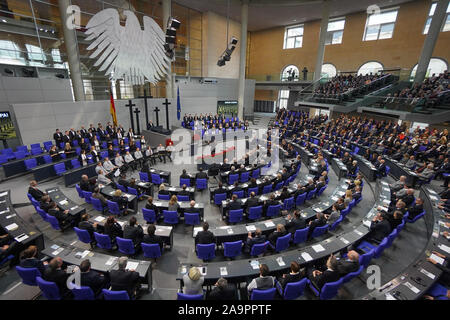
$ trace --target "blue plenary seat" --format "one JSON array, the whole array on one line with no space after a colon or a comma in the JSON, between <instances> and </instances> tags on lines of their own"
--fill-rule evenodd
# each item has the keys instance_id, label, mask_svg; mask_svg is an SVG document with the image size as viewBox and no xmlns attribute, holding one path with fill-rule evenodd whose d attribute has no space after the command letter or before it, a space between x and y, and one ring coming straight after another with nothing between
<instances>
[{"instance_id":1,"label":"blue plenary seat","mask_svg":"<svg viewBox=\"0 0 450 320\"><path fill-rule=\"evenodd\" d=\"M202 190L207 189L208 183L207 179L196 179L196 189L198 190Z\"/></svg>"},{"instance_id":2,"label":"blue plenary seat","mask_svg":"<svg viewBox=\"0 0 450 320\"><path fill-rule=\"evenodd\" d=\"M96 241L96 246L102 249L109 250L113 249L112 248L112 242L110 237L106 234L102 234L95 232L94 233L94 237Z\"/></svg>"},{"instance_id":3,"label":"blue plenary seat","mask_svg":"<svg viewBox=\"0 0 450 320\"><path fill-rule=\"evenodd\" d=\"M94 293L90 287L84 286L80 286L82 287L76 288L76 287L71 290L74 296L74 300L95 300L95 296Z\"/></svg>"},{"instance_id":4,"label":"blue plenary seat","mask_svg":"<svg viewBox=\"0 0 450 320\"><path fill-rule=\"evenodd\" d=\"M295 207L303 205L306 199L307 193L303 193L303 194L298 195L296 199L295 205L297 206Z\"/></svg>"},{"instance_id":5,"label":"blue plenary seat","mask_svg":"<svg viewBox=\"0 0 450 320\"><path fill-rule=\"evenodd\" d=\"M130 298L127 292L128 291L123 290L119 291L113 291L105 289L102 289L103 296L105 300L130 300Z\"/></svg>"},{"instance_id":6,"label":"blue plenary seat","mask_svg":"<svg viewBox=\"0 0 450 320\"><path fill-rule=\"evenodd\" d=\"M53 165L55 172L58 176L60 176L66 172L65 164L63 163L58 163Z\"/></svg>"},{"instance_id":7,"label":"blue plenary seat","mask_svg":"<svg viewBox=\"0 0 450 320\"><path fill-rule=\"evenodd\" d=\"M164 223L173 225L178 224L178 215L177 211L175 211L163 210L164 222Z\"/></svg>"},{"instance_id":8,"label":"blue plenary seat","mask_svg":"<svg viewBox=\"0 0 450 320\"><path fill-rule=\"evenodd\" d=\"M282 207L280 203L279 205L273 205L268 207L266 215L268 217L278 216L280 214L281 208Z\"/></svg>"},{"instance_id":9,"label":"blue plenary seat","mask_svg":"<svg viewBox=\"0 0 450 320\"><path fill-rule=\"evenodd\" d=\"M186 225L199 225L200 223L200 217L199 213L189 213L185 212L184 215L184 221Z\"/></svg>"},{"instance_id":10,"label":"blue plenary seat","mask_svg":"<svg viewBox=\"0 0 450 320\"><path fill-rule=\"evenodd\" d=\"M294 234L293 243L296 244L306 242L309 229L309 227L305 227L307 228L301 229L296 230Z\"/></svg>"},{"instance_id":11,"label":"blue plenary seat","mask_svg":"<svg viewBox=\"0 0 450 320\"><path fill-rule=\"evenodd\" d=\"M197 257L205 261L209 261L215 258L215 244L213 243L209 244L197 244L196 249L197 247Z\"/></svg>"},{"instance_id":12,"label":"blue plenary seat","mask_svg":"<svg viewBox=\"0 0 450 320\"><path fill-rule=\"evenodd\" d=\"M233 258L240 255L242 251L243 241L241 240L233 242L224 242L223 244L224 252L224 256L226 257Z\"/></svg>"},{"instance_id":13,"label":"blue plenary seat","mask_svg":"<svg viewBox=\"0 0 450 320\"><path fill-rule=\"evenodd\" d=\"M293 282L289 283L285 286L284 293L278 281L277 283L277 288L280 294L283 298L285 300L293 300L303 295L306 285L310 284L307 278L303 278L303 279L297 282Z\"/></svg>"},{"instance_id":14,"label":"blue plenary seat","mask_svg":"<svg viewBox=\"0 0 450 320\"><path fill-rule=\"evenodd\" d=\"M239 209L237 210L230 210L229 213L228 222L231 223L237 223L242 221L243 219L243 209Z\"/></svg>"},{"instance_id":15,"label":"blue plenary seat","mask_svg":"<svg viewBox=\"0 0 450 320\"><path fill-rule=\"evenodd\" d=\"M21 278L23 283L30 286L37 286L36 277L41 276L40 271L36 268L25 268L18 266L16 266L16 270L19 275Z\"/></svg>"},{"instance_id":16,"label":"blue plenary seat","mask_svg":"<svg viewBox=\"0 0 450 320\"><path fill-rule=\"evenodd\" d=\"M79 240L84 243L89 244L93 241L92 240L88 231L86 230L80 229L76 227L74 227L74 229L77 235Z\"/></svg>"},{"instance_id":17,"label":"blue plenary seat","mask_svg":"<svg viewBox=\"0 0 450 320\"><path fill-rule=\"evenodd\" d=\"M27 170L28 171L36 167L37 167L37 159L35 158L31 158L33 159L28 159L24 160L24 163Z\"/></svg>"},{"instance_id":18,"label":"blue plenary seat","mask_svg":"<svg viewBox=\"0 0 450 320\"><path fill-rule=\"evenodd\" d=\"M291 238L291 234L289 232L287 235L277 238L276 245L274 248L276 252L280 252L286 250L288 247L289 249L289 242ZM271 247L273 248L272 244Z\"/></svg>"},{"instance_id":19,"label":"blue plenary seat","mask_svg":"<svg viewBox=\"0 0 450 320\"><path fill-rule=\"evenodd\" d=\"M144 182L149 182L149 180L148 173L144 172L139 172L139 179Z\"/></svg>"},{"instance_id":20,"label":"blue plenary seat","mask_svg":"<svg viewBox=\"0 0 450 320\"><path fill-rule=\"evenodd\" d=\"M155 223L156 221L156 214L154 210L143 208L142 211L144 220L148 223Z\"/></svg>"},{"instance_id":21,"label":"blue plenary seat","mask_svg":"<svg viewBox=\"0 0 450 320\"><path fill-rule=\"evenodd\" d=\"M203 294L191 295L185 294L178 292L177 295L177 300L203 300Z\"/></svg>"},{"instance_id":22,"label":"blue plenary seat","mask_svg":"<svg viewBox=\"0 0 450 320\"><path fill-rule=\"evenodd\" d=\"M250 300L273 300L275 296L276 290L276 288L270 288L272 289L262 290L254 289L251 294L251 296Z\"/></svg>"},{"instance_id":23,"label":"blue plenary seat","mask_svg":"<svg viewBox=\"0 0 450 320\"><path fill-rule=\"evenodd\" d=\"M120 237L116 237L117 247L118 245L118 250L122 253L126 255L133 255L136 253L134 244L132 240L130 239L125 239Z\"/></svg>"},{"instance_id":24,"label":"blue plenary seat","mask_svg":"<svg viewBox=\"0 0 450 320\"><path fill-rule=\"evenodd\" d=\"M225 193L221 193L219 194L215 194L214 197L214 203L219 206L223 205L222 204L222 200L223 201L227 199L227 194Z\"/></svg>"},{"instance_id":25,"label":"blue plenary seat","mask_svg":"<svg viewBox=\"0 0 450 320\"><path fill-rule=\"evenodd\" d=\"M261 218L262 216L263 209L262 205L258 206L252 207L249 208L248 219L253 220L257 220Z\"/></svg>"},{"instance_id":26,"label":"blue plenary seat","mask_svg":"<svg viewBox=\"0 0 450 320\"><path fill-rule=\"evenodd\" d=\"M153 244L141 243L141 246L143 251L144 257L154 259L160 258L162 254L160 245L158 244Z\"/></svg>"},{"instance_id":27,"label":"blue plenary seat","mask_svg":"<svg viewBox=\"0 0 450 320\"><path fill-rule=\"evenodd\" d=\"M252 256L258 256L265 253L266 250L269 244L270 244L269 241L265 241L267 242L259 244L254 244L251 249L250 254Z\"/></svg>"},{"instance_id":28,"label":"blue plenary seat","mask_svg":"<svg viewBox=\"0 0 450 320\"><path fill-rule=\"evenodd\" d=\"M61 300L59 289L55 282L52 282L46 281L39 276L37 278L36 276L36 281L44 296L47 300Z\"/></svg>"}]
</instances>

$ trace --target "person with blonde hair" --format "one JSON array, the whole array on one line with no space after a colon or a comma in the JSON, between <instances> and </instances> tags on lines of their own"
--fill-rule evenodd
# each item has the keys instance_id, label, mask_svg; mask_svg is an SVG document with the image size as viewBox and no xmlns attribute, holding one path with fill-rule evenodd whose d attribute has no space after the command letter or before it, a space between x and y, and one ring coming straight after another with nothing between
<instances>
[{"instance_id":1,"label":"person with blonde hair","mask_svg":"<svg viewBox=\"0 0 450 320\"><path fill-rule=\"evenodd\" d=\"M178 204L177 196L173 194L169 201L168 206L168 210L171 211L178 211L178 210L180 207L179 202Z\"/></svg>"},{"instance_id":2,"label":"person with blonde hair","mask_svg":"<svg viewBox=\"0 0 450 320\"><path fill-rule=\"evenodd\" d=\"M204 278L201 273L198 267L191 267L188 273L183 276L183 284L184 282L183 293L185 294L192 295L203 294L203 288Z\"/></svg>"},{"instance_id":3,"label":"person with blonde hair","mask_svg":"<svg viewBox=\"0 0 450 320\"><path fill-rule=\"evenodd\" d=\"M112 199L112 201L117 203L119 207L120 210L123 210L127 208L128 201L126 197L122 196L122 192L120 189L116 189L114 193Z\"/></svg>"},{"instance_id":4,"label":"person with blonde hair","mask_svg":"<svg viewBox=\"0 0 450 320\"><path fill-rule=\"evenodd\" d=\"M353 200L353 194L351 190L346 190L344 198L344 203L346 207L350 204L349 203Z\"/></svg>"}]
</instances>

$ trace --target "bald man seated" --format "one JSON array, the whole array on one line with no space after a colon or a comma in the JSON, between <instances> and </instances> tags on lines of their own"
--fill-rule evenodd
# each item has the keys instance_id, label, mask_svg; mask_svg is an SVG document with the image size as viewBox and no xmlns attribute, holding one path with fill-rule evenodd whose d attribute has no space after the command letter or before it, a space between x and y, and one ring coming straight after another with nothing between
<instances>
[{"instance_id":1,"label":"bald man seated","mask_svg":"<svg viewBox=\"0 0 450 320\"><path fill-rule=\"evenodd\" d=\"M360 266L359 261L359 255L356 251L352 250L347 252L347 257L344 259L342 258L337 261L337 271L343 276L347 275L349 273L354 272L358 270Z\"/></svg>"}]
</instances>

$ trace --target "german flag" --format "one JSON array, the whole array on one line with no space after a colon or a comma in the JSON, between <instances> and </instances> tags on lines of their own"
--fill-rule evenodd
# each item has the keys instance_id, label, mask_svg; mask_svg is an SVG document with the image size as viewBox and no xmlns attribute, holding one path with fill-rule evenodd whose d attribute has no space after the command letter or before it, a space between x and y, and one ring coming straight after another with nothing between
<instances>
[{"instance_id":1,"label":"german flag","mask_svg":"<svg viewBox=\"0 0 450 320\"><path fill-rule=\"evenodd\" d=\"M118 127L116 126L118 125L117 122L116 110L115 107L114 100L112 92L110 92L110 114L111 114L114 126Z\"/></svg>"}]
</instances>

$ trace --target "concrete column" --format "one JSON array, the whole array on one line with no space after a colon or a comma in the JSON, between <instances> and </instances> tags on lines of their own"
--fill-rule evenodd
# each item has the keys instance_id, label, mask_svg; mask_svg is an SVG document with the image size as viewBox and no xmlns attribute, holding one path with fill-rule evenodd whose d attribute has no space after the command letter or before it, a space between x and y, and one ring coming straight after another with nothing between
<instances>
[{"instance_id":1,"label":"concrete column","mask_svg":"<svg viewBox=\"0 0 450 320\"><path fill-rule=\"evenodd\" d=\"M446 16L446 11L448 6L449 0L439 0L436 7L428 32L424 42L416 73L414 83L422 83L425 78L429 63L437 41L444 20Z\"/></svg>"},{"instance_id":2,"label":"concrete column","mask_svg":"<svg viewBox=\"0 0 450 320\"><path fill-rule=\"evenodd\" d=\"M171 11L172 1L170 0L163 0L162 3L163 19L163 23L162 27L164 34L166 31L167 27L167 23L169 19L171 16ZM172 73L171 63L169 67L168 73L166 76L166 97L169 98L173 98L173 88L174 76Z\"/></svg>"},{"instance_id":3,"label":"concrete column","mask_svg":"<svg viewBox=\"0 0 450 320\"><path fill-rule=\"evenodd\" d=\"M85 96L83 83L81 75L81 67L79 54L76 36L76 30L68 27L67 23L70 16L67 12L67 10L70 5L70 0L58 0L59 7L64 37L64 42L68 58L68 62L75 100L78 101L85 101Z\"/></svg>"},{"instance_id":4,"label":"concrete column","mask_svg":"<svg viewBox=\"0 0 450 320\"><path fill-rule=\"evenodd\" d=\"M322 66L323 64L325 49L325 44L328 25L329 20L330 0L325 0L322 5L322 17L320 29L319 39L319 43L317 53L316 63L314 71L314 79L313 77L314 83L320 79Z\"/></svg>"},{"instance_id":5,"label":"concrete column","mask_svg":"<svg viewBox=\"0 0 450 320\"><path fill-rule=\"evenodd\" d=\"M247 38L248 16L248 0L242 0L241 11L241 36L239 40L240 42L240 59L239 76L238 111L238 117L240 120L243 119L245 88L245 82L246 60Z\"/></svg>"}]
</instances>

